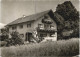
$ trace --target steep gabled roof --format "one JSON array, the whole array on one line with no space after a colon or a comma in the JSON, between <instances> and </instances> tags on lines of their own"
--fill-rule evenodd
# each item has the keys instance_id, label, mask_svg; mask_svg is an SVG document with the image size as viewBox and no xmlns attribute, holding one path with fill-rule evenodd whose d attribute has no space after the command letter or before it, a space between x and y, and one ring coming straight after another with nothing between
<instances>
[{"instance_id":1,"label":"steep gabled roof","mask_svg":"<svg viewBox=\"0 0 80 57\"><path fill-rule=\"evenodd\" d=\"M45 14L50 12L52 10L49 10L35 14L23 17L19 18L16 20L6 25L12 25L25 22L32 21L37 19Z\"/></svg>"}]
</instances>

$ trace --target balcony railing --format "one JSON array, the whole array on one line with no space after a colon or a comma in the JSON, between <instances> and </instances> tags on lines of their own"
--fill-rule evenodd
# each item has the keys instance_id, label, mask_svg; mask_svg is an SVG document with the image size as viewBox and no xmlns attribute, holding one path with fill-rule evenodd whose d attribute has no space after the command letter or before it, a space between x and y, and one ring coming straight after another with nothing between
<instances>
[{"instance_id":1,"label":"balcony railing","mask_svg":"<svg viewBox=\"0 0 80 57\"><path fill-rule=\"evenodd\" d=\"M53 22L50 20L46 20L42 19L42 23L52 24Z\"/></svg>"},{"instance_id":2,"label":"balcony railing","mask_svg":"<svg viewBox=\"0 0 80 57\"><path fill-rule=\"evenodd\" d=\"M42 32L50 32L51 33L56 32L56 29L47 28L49 29L43 28L39 28L38 26L37 31Z\"/></svg>"}]
</instances>

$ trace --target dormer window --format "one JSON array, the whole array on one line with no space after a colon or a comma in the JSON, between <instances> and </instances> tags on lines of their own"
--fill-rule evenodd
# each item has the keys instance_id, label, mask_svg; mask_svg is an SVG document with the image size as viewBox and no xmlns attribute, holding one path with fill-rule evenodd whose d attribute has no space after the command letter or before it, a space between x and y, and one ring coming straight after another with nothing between
<instances>
[{"instance_id":1,"label":"dormer window","mask_svg":"<svg viewBox=\"0 0 80 57\"><path fill-rule=\"evenodd\" d=\"M14 26L13 25L12 30L14 30L18 27Z\"/></svg>"},{"instance_id":2,"label":"dormer window","mask_svg":"<svg viewBox=\"0 0 80 57\"><path fill-rule=\"evenodd\" d=\"M18 27L22 29L23 27L23 25L21 25Z\"/></svg>"}]
</instances>

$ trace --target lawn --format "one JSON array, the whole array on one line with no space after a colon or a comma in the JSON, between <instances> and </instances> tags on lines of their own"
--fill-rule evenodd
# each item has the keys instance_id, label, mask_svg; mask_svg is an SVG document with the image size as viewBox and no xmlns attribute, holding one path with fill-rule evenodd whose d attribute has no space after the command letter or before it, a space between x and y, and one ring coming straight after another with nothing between
<instances>
[{"instance_id":1,"label":"lawn","mask_svg":"<svg viewBox=\"0 0 80 57\"><path fill-rule=\"evenodd\" d=\"M62 56L68 57L68 56L72 57L71 56L79 55L79 39L77 38L73 39L65 40L61 40L53 42L48 42L50 41L46 42L33 44L22 45L18 46L4 47L1 48L1 53L2 57L41 57L39 56L44 57L42 56L46 57L44 56L50 57L48 56L53 57L57 57L55 56L61 57L59 56L63 57Z\"/></svg>"}]
</instances>

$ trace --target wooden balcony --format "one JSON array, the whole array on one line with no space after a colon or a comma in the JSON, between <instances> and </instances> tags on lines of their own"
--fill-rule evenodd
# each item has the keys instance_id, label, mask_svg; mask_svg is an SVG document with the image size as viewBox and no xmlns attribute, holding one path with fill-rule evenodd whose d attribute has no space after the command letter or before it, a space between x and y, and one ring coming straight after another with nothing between
<instances>
[{"instance_id":1,"label":"wooden balcony","mask_svg":"<svg viewBox=\"0 0 80 57\"><path fill-rule=\"evenodd\" d=\"M50 24L54 23L50 20L46 20L42 19L42 23Z\"/></svg>"},{"instance_id":2,"label":"wooden balcony","mask_svg":"<svg viewBox=\"0 0 80 57\"><path fill-rule=\"evenodd\" d=\"M37 27L37 31L40 32L44 32L53 33L58 32L56 30L52 29L48 29L42 28L44 29L40 28L42 29L38 28Z\"/></svg>"}]
</instances>

